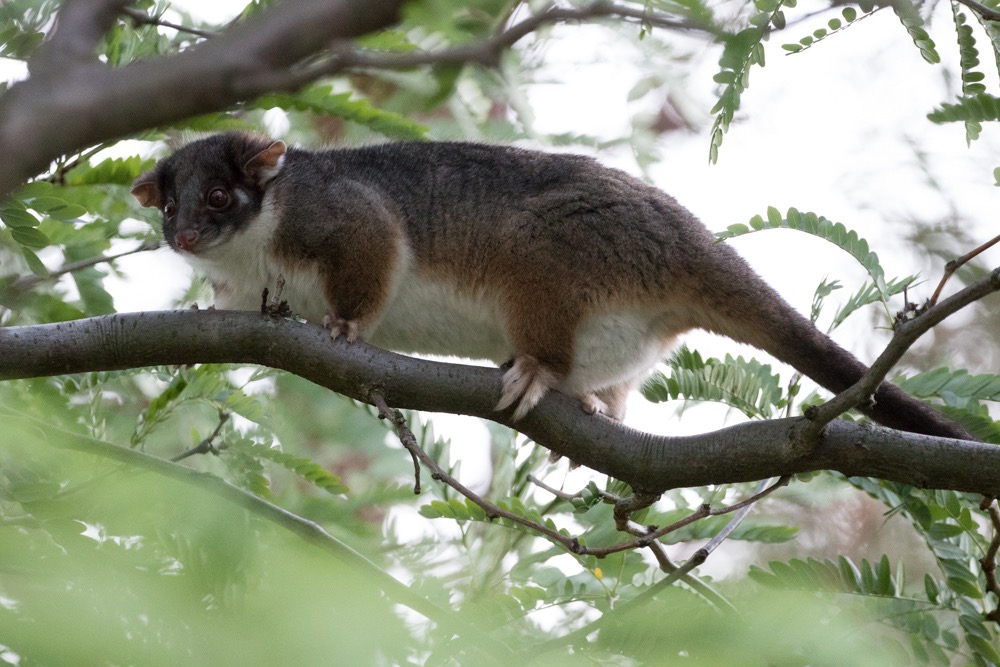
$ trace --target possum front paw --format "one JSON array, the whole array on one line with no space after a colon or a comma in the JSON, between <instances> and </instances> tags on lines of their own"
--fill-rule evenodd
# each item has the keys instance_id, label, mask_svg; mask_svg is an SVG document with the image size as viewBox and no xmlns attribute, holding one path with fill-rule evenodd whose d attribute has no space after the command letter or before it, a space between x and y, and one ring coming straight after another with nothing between
<instances>
[{"instance_id":1,"label":"possum front paw","mask_svg":"<svg viewBox=\"0 0 1000 667\"><path fill-rule=\"evenodd\" d=\"M327 313L323 319L323 326L330 331L330 336L335 339L342 335L346 338L347 342L353 342L359 338L359 326L356 320L346 320L337 316L333 313Z\"/></svg>"},{"instance_id":2,"label":"possum front paw","mask_svg":"<svg viewBox=\"0 0 1000 667\"><path fill-rule=\"evenodd\" d=\"M559 382L557 374L534 357L527 355L516 355L513 361L513 365L503 374L501 397L496 407L497 412L518 404L512 416L514 420L520 420L542 399L547 392Z\"/></svg>"}]
</instances>

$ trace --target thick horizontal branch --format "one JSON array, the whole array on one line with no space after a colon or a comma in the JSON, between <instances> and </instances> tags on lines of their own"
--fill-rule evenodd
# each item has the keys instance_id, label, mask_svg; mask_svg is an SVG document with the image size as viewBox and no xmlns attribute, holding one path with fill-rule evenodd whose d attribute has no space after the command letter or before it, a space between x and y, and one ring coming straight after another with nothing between
<instances>
[{"instance_id":1,"label":"thick horizontal branch","mask_svg":"<svg viewBox=\"0 0 1000 667\"><path fill-rule=\"evenodd\" d=\"M584 415L577 401L553 391L526 417L517 423L493 409L500 395L500 370L421 360L387 352L365 344L333 341L322 327L248 313L208 310L120 314L47 325L0 328L0 378L6 379L201 362L258 364L286 370L342 394L370 403L370 392L378 391L392 407L471 415L509 425L557 453L589 467L627 481L649 493L680 487L755 480L816 470L836 470L850 476L870 476L927 487L952 489L994 495L1000 494L1000 447L981 443L930 437L837 420L809 442L801 443L802 419L784 419L746 423L698 436L662 437L636 431L603 418Z\"/></svg>"}]
</instances>

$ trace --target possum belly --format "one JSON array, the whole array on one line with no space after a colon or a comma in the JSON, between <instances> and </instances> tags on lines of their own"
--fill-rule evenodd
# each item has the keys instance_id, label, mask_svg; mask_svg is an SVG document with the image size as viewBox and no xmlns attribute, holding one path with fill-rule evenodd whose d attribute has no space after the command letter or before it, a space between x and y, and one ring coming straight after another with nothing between
<instances>
[{"instance_id":1,"label":"possum belly","mask_svg":"<svg viewBox=\"0 0 1000 667\"><path fill-rule=\"evenodd\" d=\"M445 283L427 280L411 273L399 281L398 287L369 337L370 342L378 346L400 352L460 357L487 360L501 364L511 358L511 350L500 311L495 301L484 295L465 294Z\"/></svg>"}]
</instances>

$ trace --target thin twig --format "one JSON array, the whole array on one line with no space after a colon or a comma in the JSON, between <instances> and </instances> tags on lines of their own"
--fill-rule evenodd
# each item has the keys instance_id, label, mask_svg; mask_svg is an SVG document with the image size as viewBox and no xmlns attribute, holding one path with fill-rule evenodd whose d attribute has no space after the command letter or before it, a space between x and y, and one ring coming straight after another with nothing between
<instances>
[{"instance_id":1,"label":"thin twig","mask_svg":"<svg viewBox=\"0 0 1000 667\"><path fill-rule=\"evenodd\" d=\"M765 488L766 480L760 482L757 489L753 495L747 498L742 501L726 507L718 509L712 511L713 516L722 515L749 507L778 489L787 485L791 480L791 476L786 475L781 477L770 486Z\"/></svg>"},{"instance_id":2,"label":"thin twig","mask_svg":"<svg viewBox=\"0 0 1000 667\"><path fill-rule=\"evenodd\" d=\"M808 428L816 433L838 416L861 404L876 392L892 368L912 345L925 333L955 312L993 292L1000 291L1000 266L987 277L973 284L926 310L914 318L897 324L894 336L886 348L860 380L825 403L809 409L806 414L809 418Z\"/></svg>"},{"instance_id":3,"label":"thin twig","mask_svg":"<svg viewBox=\"0 0 1000 667\"><path fill-rule=\"evenodd\" d=\"M959 4L963 4L974 11L983 19L989 21L1000 21L1000 12L990 8L974 0L958 0Z\"/></svg>"},{"instance_id":4,"label":"thin twig","mask_svg":"<svg viewBox=\"0 0 1000 667\"><path fill-rule=\"evenodd\" d=\"M575 498L579 497L580 494L574 494L556 489L553 487L547 484L533 474L529 474L528 479L529 481L558 498L565 501L571 501Z\"/></svg>"},{"instance_id":5,"label":"thin twig","mask_svg":"<svg viewBox=\"0 0 1000 667\"><path fill-rule=\"evenodd\" d=\"M690 586L694 581L703 586L691 586L701 593L719 602L718 607L733 612L738 610L698 579L688 575L692 570L705 562L718 546L727 539L748 514L754 503L790 482L790 477L784 476L768 487L767 480L762 480L752 496L731 506L717 510L709 510L705 515L718 515L738 511L735 517L710 541L703 547L699 549L681 566L677 567L667 561L670 572L667 576L632 599L618 605L615 609L592 623L562 637L550 640L540 647L533 647L533 652L537 654L547 649L586 640L589 635L598 630L609 621L612 614L621 622L622 615L633 612L651 600L661 591L683 578ZM696 514L704 512L709 506L703 505Z\"/></svg>"},{"instance_id":6,"label":"thin twig","mask_svg":"<svg viewBox=\"0 0 1000 667\"><path fill-rule=\"evenodd\" d=\"M384 398L378 392L369 392L369 399L379 410L380 416L391 421L399 434L401 444L417 459L431 470L432 478L443 482L473 502L482 509L490 520L501 518L532 529L560 544L572 553L579 554L583 553L584 549L577 539L565 536L557 531L508 511L484 499L450 475L431 457L420 447L415 436L406 423L405 418L400 411L389 408Z\"/></svg>"},{"instance_id":7,"label":"thin twig","mask_svg":"<svg viewBox=\"0 0 1000 667\"><path fill-rule=\"evenodd\" d=\"M45 180L52 183L61 184L65 184L65 175L70 171L78 166L83 162L89 159L107 147L105 144L98 144L85 151L80 153L67 163L58 165L57 169Z\"/></svg>"},{"instance_id":8,"label":"thin twig","mask_svg":"<svg viewBox=\"0 0 1000 667\"><path fill-rule=\"evenodd\" d=\"M217 448L213 443L218 436L224 426L230 419L231 414L220 410L219 415L219 422L211 434L205 438L195 446L169 459L172 462L178 462L194 455L207 453L218 454L221 448Z\"/></svg>"},{"instance_id":9,"label":"thin twig","mask_svg":"<svg viewBox=\"0 0 1000 667\"><path fill-rule=\"evenodd\" d=\"M553 6L481 41L437 51L417 51L402 53L376 52L344 48L330 59L311 67L304 68L298 75L304 83L348 69L402 69L435 64L464 63L476 63L488 67L495 66L501 53L526 36L547 25L588 20L593 18L614 17L639 21L644 24L666 29L700 31L717 36L721 33L712 27L676 19L651 12L644 8L626 7L602 0L598 0L586 6L577 8Z\"/></svg>"},{"instance_id":10,"label":"thin twig","mask_svg":"<svg viewBox=\"0 0 1000 667\"><path fill-rule=\"evenodd\" d=\"M134 249L111 255L100 256L68 263L57 269L50 272L45 276L30 275L21 277L11 284L8 290L14 292L28 290L43 282L57 279L66 274L95 266L99 264L112 262L118 259L134 254L158 249L162 244L158 241L145 241Z\"/></svg>"},{"instance_id":11,"label":"thin twig","mask_svg":"<svg viewBox=\"0 0 1000 667\"><path fill-rule=\"evenodd\" d=\"M985 497L980 507L987 512L990 518L993 530L993 537L985 555L979 561L986 580L986 590L993 593L998 601L998 606L986 615L987 619L996 622L1000 622L1000 584L997 579L996 571L997 567L997 555L1000 550L1000 511L995 498Z\"/></svg>"},{"instance_id":12,"label":"thin twig","mask_svg":"<svg viewBox=\"0 0 1000 667\"><path fill-rule=\"evenodd\" d=\"M788 483L790 477L786 476L781 478L771 486L765 488L766 480L760 483L756 492L748 498L740 502L730 506L714 509L708 504L701 505L688 516L674 523L664 527L656 528L641 535L634 541L604 548L586 548L586 554L601 557L618 552L647 546L665 535L704 518L722 515L736 511L742 512L734 525L732 521L723 532L723 540L735 528L752 505ZM714 544L708 554L719 545Z\"/></svg>"},{"instance_id":13,"label":"thin twig","mask_svg":"<svg viewBox=\"0 0 1000 667\"><path fill-rule=\"evenodd\" d=\"M745 518L755 503L778 488L787 485L791 478L786 475L768 488L767 484L768 480L759 481L755 494L742 502L726 508L726 512L737 512L720 532L711 539L702 549L705 553L705 559L718 548L732 533ZM721 511L714 514L719 515L725 513Z\"/></svg>"},{"instance_id":14,"label":"thin twig","mask_svg":"<svg viewBox=\"0 0 1000 667\"><path fill-rule=\"evenodd\" d=\"M415 437L399 411L394 411L389 408L380 394L372 393L372 399L378 410L378 419L384 419L392 423L400 441L410 454L414 468L414 494L418 496L421 492L421 478L420 461L415 450L420 449Z\"/></svg>"},{"instance_id":15,"label":"thin twig","mask_svg":"<svg viewBox=\"0 0 1000 667\"><path fill-rule=\"evenodd\" d=\"M926 307L931 307L935 305L946 283L955 272L959 268L974 258L1000 241L1000 234L991 240L979 246L968 253L960 257L947 262L941 280L932 296L928 302Z\"/></svg>"},{"instance_id":16,"label":"thin twig","mask_svg":"<svg viewBox=\"0 0 1000 667\"><path fill-rule=\"evenodd\" d=\"M751 505L783 484L779 482L735 506L714 510L708 505L702 505L687 516L667 526L652 530L629 526L628 516L634 511L650 506L658 497L651 494L637 494L632 497L614 500L616 523L620 530L638 536L635 540L605 547L584 547L577 538L569 537L544 525L503 509L486 500L463 485L450 475L431 457L420 446L401 412L390 408L381 394L373 391L369 393L369 399L379 412L379 417L388 420L393 424L401 443L414 459L416 465L417 459L430 469L434 479L443 482L480 507L490 519L502 518L534 530L560 544L572 553L579 555L592 555L599 558L625 551L648 547L662 536L709 516L726 513ZM665 567L671 566L664 553L660 562ZM419 466L416 474L419 486Z\"/></svg>"},{"instance_id":17,"label":"thin twig","mask_svg":"<svg viewBox=\"0 0 1000 667\"><path fill-rule=\"evenodd\" d=\"M121 13L127 16L138 25L147 25L172 29L181 32L204 38L211 38L216 36L216 33L178 24L168 21L162 19L162 15L152 16L137 8L129 7L125 7L121 9Z\"/></svg>"}]
</instances>

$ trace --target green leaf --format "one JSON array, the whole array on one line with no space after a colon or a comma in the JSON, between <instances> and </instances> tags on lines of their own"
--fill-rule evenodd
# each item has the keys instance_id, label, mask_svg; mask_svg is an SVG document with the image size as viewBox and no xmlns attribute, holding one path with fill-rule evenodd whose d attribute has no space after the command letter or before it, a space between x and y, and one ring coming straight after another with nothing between
<instances>
[{"instance_id":1,"label":"green leaf","mask_svg":"<svg viewBox=\"0 0 1000 667\"><path fill-rule=\"evenodd\" d=\"M961 595L976 599L980 599L984 596L978 585L964 577L948 577L947 582L948 586L955 592Z\"/></svg>"},{"instance_id":2,"label":"green leaf","mask_svg":"<svg viewBox=\"0 0 1000 667\"><path fill-rule=\"evenodd\" d=\"M27 228L33 228L38 226L40 222L35 216L24 208L22 203L14 201L0 208L0 220L10 229L18 228L22 229Z\"/></svg>"},{"instance_id":3,"label":"green leaf","mask_svg":"<svg viewBox=\"0 0 1000 667\"><path fill-rule=\"evenodd\" d=\"M48 246L52 243L45 234L37 229L29 227L14 227L9 229L12 236L17 243L28 248L40 249Z\"/></svg>"},{"instance_id":4,"label":"green leaf","mask_svg":"<svg viewBox=\"0 0 1000 667\"><path fill-rule=\"evenodd\" d=\"M364 125L387 136L400 139L422 139L426 135L427 127L402 115L376 108L366 99L352 97L352 92L334 93L331 85L319 85L307 88L295 94L278 93L266 95L256 100L249 106L253 108L264 109L279 107L338 117Z\"/></svg>"},{"instance_id":5,"label":"green leaf","mask_svg":"<svg viewBox=\"0 0 1000 667\"><path fill-rule=\"evenodd\" d=\"M22 254L29 268L33 274L39 277L45 278L49 276L49 272L35 253L27 247L22 246L20 249Z\"/></svg>"},{"instance_id":6,"label":"green leaf","mask_svg":"<svg viewBox=\"0 0 1000 667\"><path fill-rule=\"evenodd\" d=\"M870 304L878 302L886 304L889 298L903 292L916 280L916 276L909 276L902 278L895 278L888 281L885 285L884 291L878 289L874 283L869 283L865 285L849 297L847 301L836 311L829 329L831 331L838 327L852 314L861 308Z\"/></svg>"},{"instance_id":7,"label":"green leaf","mask_svg":"<svg viewBox=\"0 0 1000 667\"><path fill-rule=\"evenodd\" d=\"M952 2L951 6L959 47L962 89L962 96L967 97L977 95L985 92L985 88L980 82L985 78L983 74L975 69L980 63L973 30L966 22L965 15L957 2ZM965 120L966 138L968 144L978 138L982 129L981 123L976 120Z\"/></svg>"},{"instance_id":8,"label":"green leaf","mask_svg":"<svg viewBox=\"0 0 1000 667\"><path fill-rule=\"evenodd\" d=\"M647 400L658 402L681 399L688 400L722 402L740 410L750 417L767 418L773 414L775 407L783 407L782 392L779 375L773 374L769 365L763 365L754 360L747 361L741 357L733 358L727 355L724 360L710 359L703 361L697 353L693 353L683 345L671 358L669 375L657 373L644 384L642 391Z\"/></svg>"},{"instance_id":9,"label":"green leaf","mask_svg":"<svg viewBox=\"0 0 1000 667\"><path fill-rule=\"evenodd\" d=\"M932 122L939 124L950 122L961 122L972 121L983 122L1000 120L1000 98L983 93L960 98L955 104L944 104L927 115L928 119Z\"/></svg>"},{"instance_id":10,"label":"green leaf","mask_svg":"<svg viewBox=\"0 0 1000 667\"><path fill-rule=\"evenodd\" d=\"M855 232L846 228L843 224L833 222L812 212L801 213L793 207L788 210L783 220L776 209L769 207L767 224L753 228L754 232L769 229L781 228L792 229L813 235L832 243L852 256L866 269L883 301L887 300L890 295L885 281L884 272L877 254L870 251L868 243ZM737 237L751 232L731 225L726 231L716 233L716 239L723 240ZM753 226L761 220L756 216L750 226Z\"/></svg>"},{"instance_id":11,"label":"green leaf","mask_svg":"<svg viewBox=\"0 0 1000 667\"><path fill-rule=\"evenodd\" d=\"M138 156L133 156L125 158L110 158L93 165L88 162L84 162L67 172L65 179L66 184L71 186L94 185L118 185L129 186L139 175L153 168L155 161L150 159L144 159Z\"/></svg>"},{"instance_id":12,"label":"green leaf","mask_svg":"<svg viewBox=\"0 0 1000 667\"><path fill-rule=\"evenodd\" d=\"M928 600L932 603L936 603L938 598L939 590L937 583L929 574L925 574L924 579L925 594L927 595Z\"/></svg>"},{"instance_id":13,"label":"green leaf","mask_svg":"<svg viewBox=\"0 0 1000 667\"><path fill-rule=\"evenodd\" d=\"M296 456L273 447L248 441L240 441L238 446L232 446L226 450L226 454L237 453L269 461L291 472L305 481L322 490L335 495L345 493L349 490L341 481L340 477L332 474L321 465L308 458Z\"/></svg>"},{"instance_id":14,"label":"green leaf","mask_svg":"<svg viewBox=\"0 0 1000 667\"><path fill-rule=\"evenodd\" d=\"M974 635L967 635L966 638L976 655L987 661L987 664L995 664L1000 663L1000 652L994 644L987 640Z\"/></svg>"},{"instance_id":15,"label":"green leaf","mask_svg":"<svg viewBox=\"0 0 1000 667\"><path fill-rule=\"evenodd\" d=\"M890 5L923 57L928 63L935 64L940 62L940 56L936 51L935 46L924 28L924 22L916 8L910 0L894 0Z\"/></svg>"},{"instance_id":16,"label":"green leaf","mask_svg":"<svg viewBox=\"0 0 1000 667\"><path fill-rule=\"evenodd\" d=\"M901 378L896 381L905 391L921 398L938 397L945 395L951 395L965 399L1000 401L1000 375L990 374L980 374L974 375L965 370L955 370L940 368L932 371L921 373L905 378Z\"/></svg>"}]
</instances>

